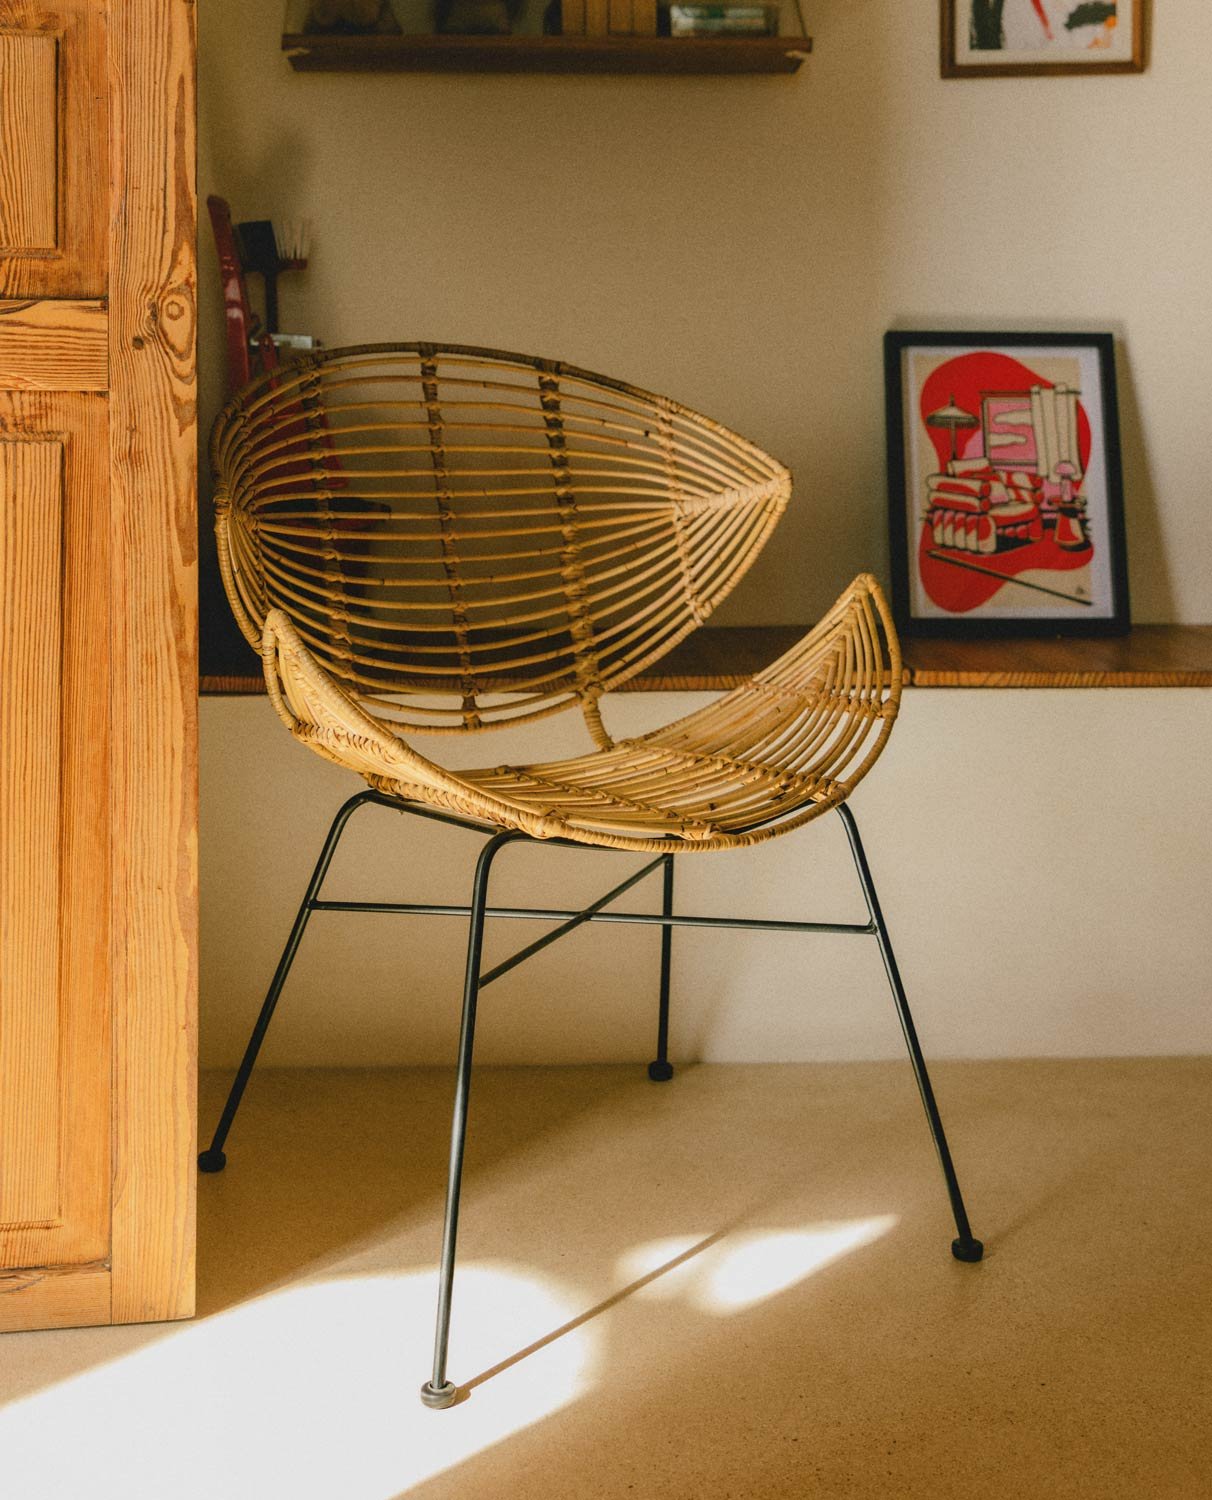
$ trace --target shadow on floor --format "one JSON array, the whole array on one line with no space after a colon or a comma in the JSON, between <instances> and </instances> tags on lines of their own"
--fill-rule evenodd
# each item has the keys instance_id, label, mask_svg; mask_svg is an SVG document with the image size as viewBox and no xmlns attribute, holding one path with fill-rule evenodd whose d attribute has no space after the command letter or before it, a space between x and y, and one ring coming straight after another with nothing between
<instances>
[{"instance_id":1,"label":"shadow on floor","mask_svg":"<svg viewBox=\"0 0 1212 1500\"><path fill-rule=\"evenodd\" d=\"M198 1314L214 1313L304 1271L312 1272L388 1230L420 1225L433 1228L433 1257L437 1258L448 1161L454 1078L452 1069L268 1071L254 1077L227 1146L228 1164L221 1174L200 1175L198 1197ZM548 1092L537 1109L522 1079L546 1070L482 1070L474 1080L464 1181L467 1200L474 1200L478 1183L515 1156L542 1150L545 1139L558 1138L571 1121L611 1110L653 1088L638 1067L581 1071L580 1087ZM200 1116L206 1122L217 1118L230 1080L228 1075L204 1075Z\"/></svg>"}]
</instances>

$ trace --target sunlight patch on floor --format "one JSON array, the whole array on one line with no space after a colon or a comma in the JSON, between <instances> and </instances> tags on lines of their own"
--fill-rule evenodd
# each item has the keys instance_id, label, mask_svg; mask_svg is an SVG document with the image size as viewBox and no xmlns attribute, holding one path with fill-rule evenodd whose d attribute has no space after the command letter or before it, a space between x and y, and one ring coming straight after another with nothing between
<instances>
[{"instance_id":1,"label":"sunlight patch on floor","mask_svg":"<svg viewBox=\"0 0 1212 1500\"><path fill-rule=\"evenodd\" d=\"M753 1305L787 1289L853 1251L882 1237L897 1224L897 1216L886 1215L851 1222L821 1226L801 1231L757 1232L738 1237L736 1242L721 1247L706 1268L696 1299L700 1306L715 1312L730 1313Z\"/></svg>"},{"instance_id":2,"label":"sunlight patch on floor","mask_svg":"<svg viewBox=\"0 0 1212 1500\"><path fill-rule=\"evenodd\" d=\"M897 1215L883 1215L849 1221L815 1225L799 1230L750 1231L715 1239L692 1235L653 1241L629 1251L619 1262L618 1275L627 1282L650 1278L634 1293L637 1297L667 1299L685 1297L701 1310L723 1315L742 1310L786 1290L849 1253L886 1235L898 1223ZM691 1253L698 1244L704 1247L698 1254Z\"/></svg>"},{"instance_id":3,"label":"sunlight patch on floor","mask_svg":"<svg viewBox=\"0 0 1212 1500\"><path fill-rule=\"evenodd\" d=\"M421 1406L417 1390L429 1374L437 1276L418 1274L335 1279L273 1293L198 1323L185 1325L136 1352L0 1409L0 1492L24 1500L261 1500L274 1495L308 1500L386 1500L568 1405L591 1380L597 1338L592 1328L579 1327L479 1387L472 1398L437 1414ZM581 1308L566 1292L507 1267L470 1264L459 1268L452 1333L453 1379L488 1367L576 1316Z\"/></svg>"},{"instance_id":4,"label":"sunlight patch on floor","mask_svg":"<svg viewBox=\"0 0 1212 1500\"><path fill-rule=\"evenodd\" d=\"M423 1408L417 1392L429 1373L436 1292L435 1273L339 1277L280 1290L193 1324L177 1325L146 1346L0 1409L0 1477L3 1493L27 1500L258 1500L279 1495L301 1500L387 1500L551 1415L589 1391L595 1379L604 1330L581 1294L505 1265L474 1263L458 1269L451 1336L451 1379L473 1381L471 1396L443 1413ZM890 1232L898 1218L885 1215L795 1229L714 1233L653 1241L627 1252L616 1265L624 1296L677 1299L709 1314L733 1314L792 1287L833 1262Z\"/></svg>"}]
</instances>

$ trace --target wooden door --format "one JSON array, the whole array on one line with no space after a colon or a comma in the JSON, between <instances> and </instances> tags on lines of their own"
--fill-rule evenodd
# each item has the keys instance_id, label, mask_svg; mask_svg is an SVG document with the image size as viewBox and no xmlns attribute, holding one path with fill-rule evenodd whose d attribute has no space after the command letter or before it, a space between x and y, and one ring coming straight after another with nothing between
<instances>
[{"instance_id":1,"label":"wooden door","mask_svg":"<svg viewBox=\"0 0 1212 1500\"><path fill-rule=\"evenodd\" d=\"M195 782L194 38L188 0L0 0L0 1330L187 1317L193 1309Z\"/></svg>"}]
</instances>

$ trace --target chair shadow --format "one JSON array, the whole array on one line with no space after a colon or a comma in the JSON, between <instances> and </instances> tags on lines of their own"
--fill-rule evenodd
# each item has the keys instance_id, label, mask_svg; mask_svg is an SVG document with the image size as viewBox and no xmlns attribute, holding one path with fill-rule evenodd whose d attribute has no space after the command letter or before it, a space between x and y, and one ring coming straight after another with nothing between
<instances>
[{"instance_id":1,"label":"chair shadow","mask_svg":"<svg viewBox=\"0 0 1212 1500\"><path fill-rule=\"evenodd\" d=\"M676 1270L722 1241L736 1226L735 1221L714 1231L644 1275L635 1279L598 1303L487 1369L461 1383L457 1400L466 1400L475 1388L496 1377L607 1312L667 1274Z\"/></svg>"},{"instance_id":2,"label":"chair shadow","mask_svg":"<svg viewBox=\"0 0 1212 1500\"><path fill-rule=\"evenodd\" d=\"M391 1227L395 1232L433 1224L436 1261L447 1172L454 1069L417 1070L267 1070L254 1077L229 1141L227 1166L221 1174L198 1176L197 1315L212 1315L306 1272L315 1272ZM622 1095L653 1089L639 1065L582 1071L576 1089L546 1089L541 1113L522 1077L550 1070L486 1068L477 1072L471 1104L464 1184L467 1201L474 1201L478 1184L513 1157L532 1152L575 1120L612 1107ZM218 1116L231 1075L203 1074L200 1086L200 1113L204 1123Z\"/></svg>"},{"instance_id":3,"label":"chair shadow","mask_svg":"<svg viewBox=\"0 0 1212 1500\"><path fill-rule=\"evenodd\" d=\"M313 1275L367 1247L419 1231L432 1237L432 1261L436 1266L447 1176L454 1069L266 1070L255 1075L228 1143L228 1163L222 1174L199 1175L197 1227L197 1316L213 1315L304 1275ZM565 1069L489 1067L477 1070L472 1093L464 1175L464 1203L470 1208L514 1160L539 1154L595 1119L647 1121L654 1131L692 1105L685 1096L699 1067L682 1064L673 1085L652 1084L642 1063ZM913 1089L905 1066L876 1063L818 1067L813 1094L794 1105L809 1135L833 1117L861 1081L865 1134L834 1157L828 1175L859 1171L878 1194L894 1187L871 1173L870 1149L897 1117ZM799 1168L767 1176L763 1192L733 1201L746 1216L798 1185ZM206 1072L199 1083L202 1121L217 1118L231 1075ZM647 1283L645 1278L568 1325L577 1326ZM707 1248L734 1227L732 1215L699 1248Z\"/></svg>"}]
</instances>

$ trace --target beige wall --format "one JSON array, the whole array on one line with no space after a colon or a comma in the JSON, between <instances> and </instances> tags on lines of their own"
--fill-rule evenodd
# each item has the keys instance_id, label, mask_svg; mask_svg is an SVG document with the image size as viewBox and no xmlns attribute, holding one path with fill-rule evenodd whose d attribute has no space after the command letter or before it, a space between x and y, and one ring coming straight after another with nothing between
<instances>
[{"instance_id":1,"label":"beige wall","mask_svg":"<svg viewBox=\"0 0 1212 1500\"><path fill-rule=\"evenodd\" d=\"M886 568L880 335L889 325L1112 328L1120 338L1131 571L1137 619L1212 620L1209 455L1212 67L1201 0L1160 0L1151 72L1135 78L942 82L937 75L934 0L805 0L817 53L796 80L294 76L277 51L280 6L209 0L201 8L202 189L228 194L239 216L314 217L314 268L283 292L285 323L334 343L430 336L559 355L671 394L732 424L793 464L798 497L766 555L720 616L735 622L808 621L859 567ZM1208 1051L1212 789L1195 748L1212 739L1212 693L912 693L884 761L855 800L931 1052L964 1056ZM263 701L210 700L203 705L203 1061L234 1062L331 811L357 783L292 744ZM901 1047L873 945L852 939L676 938L675 1052L720 1060L892 1056ZM452 1053L461 962L459 925L327 917L310 936L268 1056L277 1063L447 1061ZM607 928L579 934L489 994L482 1055L497 1060L643 1059L650 1051L656 936ZM678 865L687 903L719 911L732 893L750 910L854 914L857 898L836 819L751 854L692 857ZM367 811L334 875L345 892L465 891L472 849L455 836ZM519 851L502 874L504 896L572 904L607 883L618 860L586 854L559 859ZM219 400L220 321L212 247L203 235L203 426ZM628 696L617 712L659 720L689 701ZM503 736L465 750L499 761L515 752ZM576 725L557 723L537 754L556 753Z\"/></svg>"},{"instance_id":2,"label":"beige wall","mask_svg":"<svg viewBox=\"0 0 1212 1500\"><path fill-rule=\"evenodd\" d=\"M884 757L853 799L922 1035L931 1055L965 1057L1164 1054L1212 1052L1212 930L1206 900L1212 885L1211 792L1205 763L1187 751L1212 737L1212 691L983 691L911 690ZM216 1066L236 1062L333 812L361 783L292 742L263 698L202 703L202 1062ZM676 933L674 938L673 1053L715 1061L861 1059L904 1055L875 942L865 937ZM314 918L265 1055L277 1064L450 1062L457 1034L465 926L455 919L323 914ZM479 1055L499 1063L648 1059L654 1035L658 939L652 930L600 926L571 935L484 994ZM759 849L682 857L676 867L681 910L859 921L864 913L839 819L831 816ZM371 807L357 814L333 867L328 894L348 899L466 901L478 841L472 836ZM515 849L501 854L493 900L571 907L590 901L641 863L636 855ZM563 716L525 738L517 730L447 746L449 762L512 759L546 754L586 748L577 716ZM616 734L652 727L702 701L694 695L626 694L606 700L606 720ZM491 963L538 933L529 924L497 923L487 946ZM626 901L657 901L656 878Z\"/></svg>"},{"instance_id":3,"label":"beige wall","mask_svg":"<svg viewBox=\"0 0 1212 1500\"><path fill-rule=\"evenodd\" d=\"M889 325L1110 329L1120 336L1130 561L1136 619L1212 620L1212 491L1207 430L1212 368L1212 63L1205 0L1159 0L1150 72L1129 78L944 81L937 76L937 0L803 0L816 54L795 79L664 79L294 74L279 53L280 3L208 0L200 8L201 187L230 197L238 217L313 217L314 267L283 289L284 324L337 343L430 337L561 356L675 396L740 429L794 467L798 493L779 537L719 617L736 623L810 620L860 567L886 571L881 334ZM218 402L221 322L212 245L202 236L203 429Z\"/></svg>"}]
</instances>

